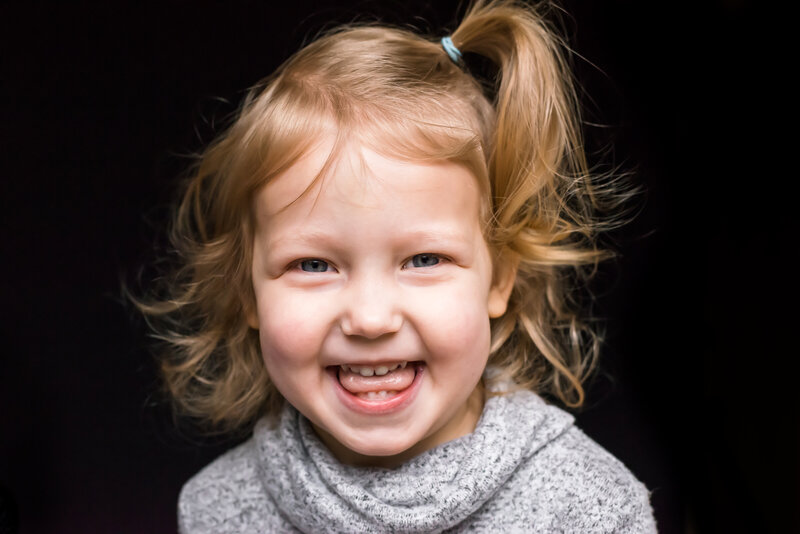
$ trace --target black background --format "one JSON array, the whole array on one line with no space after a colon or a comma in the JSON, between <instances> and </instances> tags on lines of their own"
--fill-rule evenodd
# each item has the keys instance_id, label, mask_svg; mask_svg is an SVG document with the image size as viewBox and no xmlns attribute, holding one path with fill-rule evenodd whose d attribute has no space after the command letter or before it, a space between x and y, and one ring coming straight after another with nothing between
<instances>
[{"instance_id":1,"label":"black background","mask_svg":"<svg viewBox=\"0 0 800 534\"><path fill-rule=\"evenodd\" d=\"M120 297L121 280L135 283L139 269L154 262L178 175L189 163L185 155L198 150L219 131L218 120L234 110L243 90L271 71L318 30L369 12L389 22L414 24L437 35L455 26L457 2L392 1L296 2L35 3L5 2L0 5L1 239L0 490L19 512L20 532L175 532L176 497L182 482L232 443L201 443L174 428L160 399L144 326ZM782 13L759 11L754 1L691 2L565 1L565 20L588 113L587 141L593 152L613 146L601 160L633 171L632 180L645 188L636 220L611 236L622 254L596 281L599 314L608 319L608 344L587 407L578 414L580 427L621 459L650 489L661 532L780 532L797 519L797 423L792 360L796 358L796 277L784 251L792 246L794 99L784 73L792 64L777 57L788 38Z\"/></svg>"}]
</instances>

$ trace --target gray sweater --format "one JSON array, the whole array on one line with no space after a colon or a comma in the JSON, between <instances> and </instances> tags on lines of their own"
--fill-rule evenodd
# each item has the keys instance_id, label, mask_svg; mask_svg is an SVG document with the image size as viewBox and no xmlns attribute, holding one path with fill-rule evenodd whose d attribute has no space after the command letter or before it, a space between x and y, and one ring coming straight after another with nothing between
<instances>
[{"instance_id":1,"label":"gray sweater","mask_svg":"<svg viewBox=\"0 0 800 534\"><path fill-rule=\"evenodd\" d=\"M258 423L251 439L221 456L191 479L182 490L179 502L179 523L182 534L270 533L275 532L499 532L576 533L613 532L635 533L656 531L647 490L620 462L574 426L572 416L544 402L530 391L489 398L475 432L431 449L395 469L353 467L340 464L316 436L308 421L288 405L274 429L264 421Z\"/></svg>"}]
</instances>

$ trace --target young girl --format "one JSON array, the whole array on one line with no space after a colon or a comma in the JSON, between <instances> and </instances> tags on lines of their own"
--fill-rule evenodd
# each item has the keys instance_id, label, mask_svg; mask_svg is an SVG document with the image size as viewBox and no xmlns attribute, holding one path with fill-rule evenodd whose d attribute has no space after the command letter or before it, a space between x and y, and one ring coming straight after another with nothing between
<instances>
[{"instance_id":1,"label":"young girl","mask_svg":"<svg viewBox=\"0 0 800 534\"><path fill-rule=\"evenodd\" d=\"M451 36L431 40L403 30L373 25L341 28L307 45L248 95L234 124L202 155L178 210L172 237L184 263L171 285L169 298L143 309L166 321L159 333L172 347L163 361L165 381L180 410L220 430L253 429L252 437L211 464L184 485L179 504L179 526L183 533L352 532L653 532L655 528L646 490L623 465L573 426L573 417L536 396L540 392L575 407L583 402L582 382L592 368L598 342L576 312L569 280L605 255L593 243L600 223L593 215L601 191L591 187L581 143L575 97L560 42L536 10L507 0L476 1ZM481 83L469 70L481 55L499 67L497 86Z\"/></svg>"}]
</instances>

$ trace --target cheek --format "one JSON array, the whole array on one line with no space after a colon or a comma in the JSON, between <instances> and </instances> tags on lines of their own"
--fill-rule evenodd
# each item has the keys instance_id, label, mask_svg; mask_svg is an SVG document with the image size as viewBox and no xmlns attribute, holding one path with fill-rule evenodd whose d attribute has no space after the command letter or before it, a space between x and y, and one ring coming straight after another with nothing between
<instances>
[{"instance_id":1,"label":"cheek","mask_svg":"<svg viewBox=\"0 0 800 534\"><path fill-rule=\"evenodd\" d=\"M268 364L272 361L299 365L316 356L327 332L328 322L326 309L313 299L298 297L278 291L269 292L265 291L258 297L259 311L259 332L263 358Z\"/></svg>"},{"instance_id":2,"label":"cheek","mask_svg":"<svg viewBox=\"0 0 800 534\"><path fill-rule=\"evenodd\" d=\"M425 305L421 307L424 315L419 323L420 327L428 334L423 336L429 349L444 356L450 354L455 358L462 359L467 356L474 355L479 358L488 355L490 339L490 324L486 307L486 298L477 287L463 287L451 288L427 300Z\"/></svg>"}]
</instances>

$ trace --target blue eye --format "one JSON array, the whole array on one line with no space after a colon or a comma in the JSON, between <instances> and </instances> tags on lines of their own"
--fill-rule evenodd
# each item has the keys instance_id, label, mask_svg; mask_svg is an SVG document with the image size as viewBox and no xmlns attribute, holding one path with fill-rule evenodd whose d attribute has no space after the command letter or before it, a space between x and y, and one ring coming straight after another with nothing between
<instances>
[{"instance_id":1,"label":"blue eye","mask_svg":"<svg viewBox=\"0 0 800 534\"><path fill-rule=\"evenodd\" d=\"M410 263L412 267L418 268L431 267L437 265L440 261L440 257L434 254L426 253L418 254L412 257L406 265Z\"/></svg>"},{"instance_id":2,"label":"blue eye","mask_svg":"<svg viewBox=\"0 0 800 534\"><path fill-rule=\"evenodd\" d=\"M299 263L300 269L306 272L327 272L331 269L328 263L322 260L316 259L307 259L309 260L304 260Z\"/></svg>"}]
</instances>

